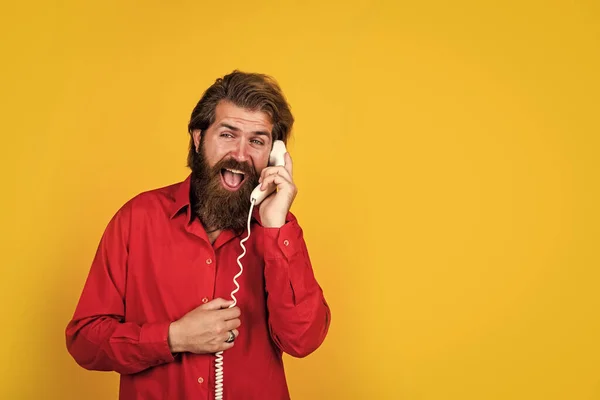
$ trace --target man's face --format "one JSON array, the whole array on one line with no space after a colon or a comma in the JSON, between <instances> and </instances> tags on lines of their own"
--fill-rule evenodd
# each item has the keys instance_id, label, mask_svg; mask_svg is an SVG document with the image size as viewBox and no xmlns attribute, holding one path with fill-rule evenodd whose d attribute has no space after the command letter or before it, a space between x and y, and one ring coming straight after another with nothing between
<instances>
[{"instance_id":1,"label":"man's face","mask_svg":"<svg viewBox=\"0 0 600 400\"><path fill-rule=\"evenodd\" d=\"M198 155L192 167L192 189L196 199L195 211L207 229L243 229L246 223L250 203L249 198L252 191L257 184L260 173L267 165L272 142L271 135L273 126L268 115L262 112L250 111L222 101L215 109L215 122L201 135L200 130L192 131L194 142Z\"/></svg>"},{"instance_id":2,"label":"man's face","mask_svg":"<svg viewBox=\"0 0 600 400\"><path fill-rule=\"evenodd\" d=\"M273 125L269 117L266 113L258 111L251 111L236 106L231 103L223 101L217 105L215 112L215 121L204 133L204 155L208 164L212 168L219 162L231 158L240 163L246 163L259 174L268 165L268 159L271 148L271 140ZM239 174L222 171L222 182L224 190L237 191L244 182ZM200 143L200 131L196 129L193 133L194 143L198 151Z\"/></svg>"}]
</instances>

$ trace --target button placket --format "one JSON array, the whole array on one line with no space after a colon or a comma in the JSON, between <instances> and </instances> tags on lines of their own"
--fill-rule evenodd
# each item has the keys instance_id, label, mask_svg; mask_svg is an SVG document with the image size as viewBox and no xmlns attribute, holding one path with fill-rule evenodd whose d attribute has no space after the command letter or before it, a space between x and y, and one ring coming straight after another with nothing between
<instances>
[{"instance_id":1,"label":"button placket","mask_svg":"<svg viewBox=\"0 0 600 400\"><path fill-rule=\"evenodd\" d=\"M203 270L202 273L207 275L203 277L204 280L202 285L200 285L200 290L198 294L201 299L202 304L205 304L209 302L214 298L214 293L209 289L214 286L215 273L216 265L216 254L212 252L207 254L204 255L208 257L205 259L205 263L206 267L204 267L200 263L200 269Z\"/></svg>"}]
</instances>

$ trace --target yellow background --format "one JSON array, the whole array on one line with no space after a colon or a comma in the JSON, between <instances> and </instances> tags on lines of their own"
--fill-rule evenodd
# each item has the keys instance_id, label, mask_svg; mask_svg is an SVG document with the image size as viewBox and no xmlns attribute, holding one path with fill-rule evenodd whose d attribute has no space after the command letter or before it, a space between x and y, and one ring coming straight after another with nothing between
<instances>
[{"instance_id":1,"label":"yellow background","mask_svg":"<svg viewBox=\"0 0 600 400\"><path fill-rule=\"evenodd\" d=\"M112 214L134 194L186 178L187 124L192 107L214 79L236 68L271 74L281 83L298 122L289 149L293 157L299 194L293 208L304 229L316 272L333 312L330 334L320 350L305 359L285 359L293 399L404 399L411 400L478 399L600 399L599 184L600 3L593 1L404 2L351 0L342 2L300 1L278 2L123 1L71 2L5 2L0 19L2 96L2 268L0 284L2 307L0 391L1 399L116 399L118 375L81 370L66 352L63 329L70 319L100 237Z\"/></svg>"}]
</instances>

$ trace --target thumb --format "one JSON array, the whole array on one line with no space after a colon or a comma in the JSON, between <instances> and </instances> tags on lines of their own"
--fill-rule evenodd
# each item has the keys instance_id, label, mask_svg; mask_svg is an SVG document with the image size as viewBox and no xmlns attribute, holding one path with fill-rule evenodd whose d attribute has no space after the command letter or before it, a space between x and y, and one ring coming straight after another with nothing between
<instances>
[{"instance_id":1,"label":"thumb","mask_svg":"<svg viewBox=\"0 0 600 400\"><path fill-rule=\"evenodd\" d=\"M218 310L220 309L229 307L233 302L232 300L227 300L220 298L216 298L204 304L199 307L200 309L209 310Z\"/></svg>"}]
</instances>

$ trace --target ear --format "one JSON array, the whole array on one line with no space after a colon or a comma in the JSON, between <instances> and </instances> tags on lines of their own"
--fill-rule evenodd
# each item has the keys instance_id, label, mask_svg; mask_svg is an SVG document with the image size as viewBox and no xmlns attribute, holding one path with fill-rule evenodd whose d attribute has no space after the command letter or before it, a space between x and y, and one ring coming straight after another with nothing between
<instances>
[{"instance_id":1,"label":"ear","mask_svg":"<svg viewBox=\"0 0 600 400\"><path fill-rule=\"evenodd\" d=\"M196 129L192 131L192 135L196 152L198 151L200 143L201 134L201 130L197 129Z\"/></svg>"}]
</instances>

